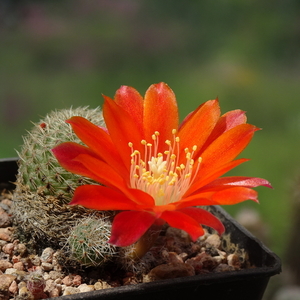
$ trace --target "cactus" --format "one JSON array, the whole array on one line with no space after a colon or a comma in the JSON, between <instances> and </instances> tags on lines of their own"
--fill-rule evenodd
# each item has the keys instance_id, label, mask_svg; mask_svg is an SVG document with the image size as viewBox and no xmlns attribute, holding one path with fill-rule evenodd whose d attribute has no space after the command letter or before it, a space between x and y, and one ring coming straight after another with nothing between
<instances>
[{"instance_id":1,"label":"cactus","mask_svg":"<svg viewBox=\"0 0 300 300\"><path fill-rule=\"evenodd\" d=\"M33 128L24 138L24 144L19 153L19 169L14 196L13 207L16 226L18 230L18 237L25 242L31 242L40 246L50 246L57 249L66 244L67 237L74 226L78 224L78 220L84 222L85 218L92 216L99 219L104 218L103 222L110 226L110 221L108 217L113 214L110 212L98 212L78 206L68 206L75 188L83 184L99 184L87 178L74 174L68 172L60 166L56 159L52 154L51 149L60 143L70 141L82 144L65 120L73 116L81 116L100 126L104 126L101 108L91 109L87 107L80 107L82 108L60 110L51 112L43 119L39 123L35 124ZM68 254L70 251L68 245L65 249ZM105 230L104 237L108 240ZM106 247L114 247L109 245ZM73 257L77 257L76 253Z\"/></svg>"},{"instance_id":2,"label":"cactus","mask_svg":"<svg viewBox=\"0 0 300 300\"><path fill-rule=\"evenodd\" d=\"M106 242L109 238L111 229L111 224L108 219L102 218L96 218L91 216L80 220L78 222L71 230L68 237L67 242L69 246L72 258L77 261L81 263L81 265L93 265L98 266L102 264L112 257L115 252L115 248Z\"/></svg>"},{"instance_id":3,"label":"cactus","mask_svg":"<svg viewBox=\"0 0 300 300\"><path fill-rule=\"evenodd\" d=\"M62 198L66 203L70 201L72 193L77 186L83 184L92 184L91 180L69 172L59 165L56 159L50 150L62 142L70 141L83 144L74 133L70 125L65 122L66 119L77 115L82 116L94 123L104 127L104 122L100 108L92 109L88 109L88 107L82 107L82 108L54 111L49 114L37 124L33 128L23 139L25 143L18 154L20 159L18 183L28 187L30 192L34 192L38 189L43 191L44 195L51 195Z\"/></svg>"}]
</instances>

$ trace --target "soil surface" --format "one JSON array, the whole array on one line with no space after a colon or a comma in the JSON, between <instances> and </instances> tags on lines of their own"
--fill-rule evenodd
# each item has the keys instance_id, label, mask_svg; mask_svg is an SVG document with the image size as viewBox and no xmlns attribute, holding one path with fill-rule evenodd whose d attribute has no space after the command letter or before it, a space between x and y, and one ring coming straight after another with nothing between
<instances>
[{"instance_id":1,"label":"soil surface","mask_svg":"<svg viewBox=\"0 0 300 300\"><path fill-rule=\"evenodd\" d=\"M2 190L0 198L0 299L7 300L13 299L20 300L32 299L37 300L90 291L164 279L201 274L205 274L213 272L228 272L250 267L247 258L247 253L230 243L229 238L225 236L221 238L216 234L208 232L194 243L185 232L169 227L165 227L155 244L139 263L125 262L117 257L104 266L87 268L83 267L76 268L70 264L66 264L59 249L53 249L48 247L37 253L27 244L18 240L14 226L13 228L12 196L10 192ZM128 270L122 269L121 264L126 265Z\"/></svg>"}]
</instances>

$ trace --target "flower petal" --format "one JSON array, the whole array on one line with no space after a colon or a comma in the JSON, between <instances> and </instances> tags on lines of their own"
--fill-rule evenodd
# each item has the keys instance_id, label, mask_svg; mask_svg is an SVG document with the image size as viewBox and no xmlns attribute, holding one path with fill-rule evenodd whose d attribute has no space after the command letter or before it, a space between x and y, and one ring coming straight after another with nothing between
<instances>
[{"instance_id":1,"label":"flower petal","mask_svg":"<svg viewBox=\"0 0 300 300\"><path fill-rule=\"evenodd\" d=\"M143 133L141 132L141 128L138 128L134 116L129 115L129 113L120 106L113 100L108 97L104 96L105 101L103 107L103 113L106 124L108 130L115 147L119 152L119 156L122 158L123 162L127 169L127 173L130 169L131 161L131 150L128 144L129 142L133 143L134 149L139 151L143 154L144 148L141 144L141 140L143 139Z\"/></svg>"},{"instance_id":2,"label":"flower petal","mask_svg":"<svg viewBox=\"0 0 300 300\"><path fill-rule=\"evenodd\" d=\"M118 173L113 170L110 166L103 162L88 155L81 154L76 157L73 161L78 161L88 170L95 176L89 177L100 183L104 184L112 189L117 190L136 203L144 207L152 207L154 204L154 200L149 194L144 192L140 190L128 188L122 177L120 177Z\"/></svg>"},{"instance_id":3,"label":"flower petal","mask_svg":"<svg viewBox=\"0 0 300 300\"><path fill-rule=\"evenodd\" d=\"M249 160L250 159L240 159L229 162L224 165L223 165L218 168L212 170L212 173L205 174L207 175L205 176L201 171L201 167L200 165L200 170L197 175L192 185L189 189L184 196L185 197L197 192L200 189L208 184L212 182L224 174L242 163L243 163ZM198 162L196 162L194 169L198 168L197 167Z\"/></svg>"},{"instance_id":4,"label":"flower petal","mask_svg":"<svg viewBox=\"0 0 300 300\"><path fill-rule=\"evenodd\" d=\"M271 188L272 187L270 183L266 180L261 178L252 177L236 176L233 176L229 177L225 177L219 178L215 180L201 189L201 192L206 191L222 189L230 187L248 187L252 188L260 186L263 186Z\"/></svg>"},{"instance_id":5,"label":"flower petal","mask_svg":"<svg viewBox=\"0 0 300 300\"><path fill-rule=\"evenodd\" d=\"M257 196L257 192L254 190L249 188L241 187L234 187L232 188L228 188L217 192L213 194L212 199L212 200L220 205L229 205L236 204L242 202L246 200L254 200L252 201L258 202Z\"/></svg>"},{"instance_id":6,"label":"flower petal","mask_svg":"<svg viewBox=\"0 0 300 300\"><path fill-rule=\"evenodd\" d=\"M93 151L86 147L73 142L66 142L59 145L52 149L54 155L62 167L66 169L67 171L90 178L98 182L99 177L92 172L87 168L79 161L74 161L74 159L79 156L77 155L84 154L91 157L98 157Z\"/></svg>"},{"instance_id":7,"label":"flower petal","mask_svg":"<svg viewBox=\"0 0 300 300\"><path fill-rule=\"evenodd\" d=\"M142 131L143 129L143 99L136 89L133 88L128 86L121 86L117 91L114 98L115 102L125 110L135 121L136 126Z\"/></svg>"},{"instance_id":8,"label":"flower petal","mask_svg":"<svg viewBox=\"0 0 300 300\"><path fill-rule=\"evenodd\" d=\"M93 185L83 185L78 187L75 191L70 205L81 205L87 208L98 210L125 210L138 209L137 205L123 194L119 192L103 186Z\"/></svg>"},{"instance_id":9,"label":"flower petal","mask_svg":"<svg viewBox=\"0 0 300 300\"><path fill-rule=\"evenodd\" d=\"M192 114L189 118L180 128L178 135L180 139L180 146L182 150L182 154L184 154L184 149L187 148L191 149L195 144L198 148L199 151L211 133L220 117L220 109L219 104L217 100L209 100L202 105L197 108ZM181 155L184 157L186 155Z\"/></svg>"},{"instance_id":10,"label":"flower petal","mask_svg":"<svg viewBox=\"0 0 300 300\"><path fill-rule=\"evenodd\" d=\"M163 212L160 218L164 220L172 227L180 229L186 231L191 237L193 241L197 240L197 238L203 235L204 231L201 225L192 217L188 215L181 211L166 211L164 212Z\"/></svg>"},{"instance_id":11,"label":"flower petal","mask_svg":"<svg viewBox=\"0 0 300 300\"><path fill-rule=\"evenodd\" d=\"M190 216L196 220L200 224L208 226L215 229L220 235L224 233L225 229L225 228L221 221L211 213L203 209L190 207L188 208L184 208L180 210L182 212Z\"/></svg>"},{"instance_id":12,"label":"flower petal","mask_svg":"<svg viewBox=\"0 0 300 300\"><path fill-rule=\"evenodd\" d=\"M128 246L136 242L150 227L154 223L156 219L155 215L148 212L138 211L127 211L119 213L115 217L112 225L111 236L108 242L117 246L122 247Z\"/></svg>"},{"instance_id":13,"label":"flower petal","mask_svg":"<svg viewBox=\"0 0 300 300\"><path fill-rule=\"evenodd\" d=\"M175 203L177 210L187 207L192 206L215 205L229 205L238 203L242 202L246 200L252 200L258 203L257 196L257 192L249 188L243 187L238 187L222 186L217 188L209 190L208 191L204 190L198 191L187 197L186 197Z\"/></svg>"},{"instance_id":14,"label":"flower petal","mask_svg":"<svg viewBox=\"0 0 300 300\"><path fill-rule=\"evenodd\" d=\"M178 124L179 120L177 103L175 96L173 92L167 84L164 83L152 84L146 92L144 99L144 126L145 138L148 143L152 141L152 136L157 130L160 134L160 140L158 152L164 153L162 152L166 149L165 140L171 140L172 136L172 129L178 129Z\"/></svg>"},{"instance_id":15,"label":"flower petal","mask_svg":"<svg viewBox=\"0 0 300 300\"><path fill-rule=\"evenodd\" d=\"M246 123L247 119L247 118L244 111L240 110L234 110L228 112L221 116L212 132L201 149L201 153L202 152L216 139L222 134L227 131L239 125L244 124Z\"/></svg>"},{"instance_id":16,"label":"flower petal","mask_svg":"<svg viewBox=\"0 0 300 300\"><path fill-rule=\"evenodd\" d=\"M125 193L128 189L126 183L125 183L123 178L111 167L106 163L100 160L89 155L84 154L80 154L72 161L77 162L79 162L88 170L93 174L94 174L93 179L95 179L96 177L97 182L101 183L112 188L115 188Z\"/></svg>"},{"instance_id":17,"label":"flower petal","mask_svg":"<svg viewBox=\"0 0 300 300\"><path fill-rule=\"evenodd\" d=\"M201 155L202 159L201 166L201 173L204 178L208 173L212 173L215 169L220 167L233 160L236 156L240 154L248 144L252 138L255 132L259 129L253 125L247 124L239 125L224 133L211 144L205 150Z\"/></svg>"},{"instance_id":18,"label":"flower petal","mask_svg":"<svg viewBox=\"0 0 300 300\"><path fill-rule=\"evenodd\" d=\"M115 169L119 172L125 173L125 168L117 151L116 152L116 147L113 143L109 135L106 130L97 126L90 122L86 119L82 117L75 116L66 121L71 125L74 131L79 138L84 143L89 147L96 153L105 161Z\"/></svg>"}]
</instances>

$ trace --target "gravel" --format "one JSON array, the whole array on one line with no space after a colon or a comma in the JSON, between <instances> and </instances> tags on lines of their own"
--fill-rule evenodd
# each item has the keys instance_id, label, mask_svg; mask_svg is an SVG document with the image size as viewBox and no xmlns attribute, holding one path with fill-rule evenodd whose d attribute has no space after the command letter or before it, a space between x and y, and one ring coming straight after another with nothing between
<instances>
[{"instance_id":1,"label":"gravel","mask_svg":"<svg viewBox=\"0 0 300 300\"><path fill-rule=\"evenodd\" d=\"M40 253L36 253L15 237L12 220L13 216L11 211L12 197L10 193L3 191L0 197L0 299L7 300L37 300L115 287L170 278L186 276L192 276L196 274L206 274L212 272L227 272L249 267L246 254L243 250L230 246L230 252L222 248L222 239L216 234L208 233L193 244L186 233L173 228L166 228L164 234L159 237L157 243L145 256L140 263L131 266L131 271L125 271L113 265L112 269L110 265L100 269L96 267L73 269L60 264L61 251L47 247Z\"/></svg>"}]
</instances>

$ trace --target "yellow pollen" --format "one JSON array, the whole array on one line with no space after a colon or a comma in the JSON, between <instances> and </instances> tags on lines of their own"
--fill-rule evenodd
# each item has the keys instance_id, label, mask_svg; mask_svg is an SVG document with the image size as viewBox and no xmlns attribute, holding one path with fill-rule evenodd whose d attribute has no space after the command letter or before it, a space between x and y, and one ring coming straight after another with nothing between
<instances>
[{"instance_id":1,"label":"yellow pollen","mask_svg":"<svg viewBox=\"0 0 300 300\"><path fill-rule=\"evenodd\" d=\"M144 151L141 152L133 148L133 143L129 142L128 145L131 149L130 188L139 189L151 195L155 201L155 205L164 205L176 202L181 200L183 196L192 184L199 171L202 160L200 157L195 158L197 147L195 144L191 149L185 147L184 151L185 155L182 157L180 145L180 138L176 135L177 131L173 128L172 133L173 137L172 140L166 140L162 143L159 139L160 133L156 130L151 137L153 144L143 139L141 143L144 147ZM167 148L160 153L161 146Z\"/></svg>"}]
</instances>

